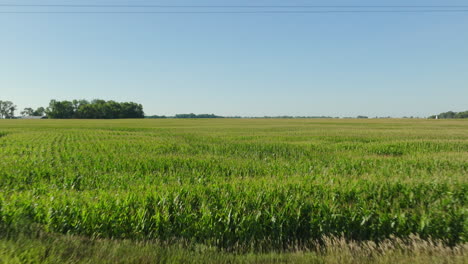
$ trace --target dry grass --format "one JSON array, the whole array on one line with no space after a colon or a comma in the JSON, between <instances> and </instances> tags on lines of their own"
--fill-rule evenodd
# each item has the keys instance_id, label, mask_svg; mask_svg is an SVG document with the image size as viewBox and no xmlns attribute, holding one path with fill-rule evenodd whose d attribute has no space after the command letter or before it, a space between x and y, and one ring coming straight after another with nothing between
<instances>
[{"instance_id":1,"label":"dry grass","mask_svg":"<svg viewBox=\"0 0 468 264\"><path fill-rule=\"evenodd\" d=\"M377 243L370 241L361 242L345 241L344 239L330 238L325 238L324 254L322 255L326 263L467 263L466 252L468 248L468 244L462 244L452 247L446 246L442 241L432 240L424 240L416 236L411 236L407 239L393 238Z\"/></svg>"},{"instance_id":2,"label":"dry grass","mask_svg":"<svg viewBox=\"0 0 468 264\"><path fill-rule=\"evenodd\" d=\"M413 264L426 263L466 263L468 259L466 255L468 244L460 244L450 248L440 241L424 240L416 236L412 236L406 239L392 238L377 243L369 241L362 242L348 241L342 238L325 237L321 243L316 243L308 249L303 248L299 249L292 248L283 252L257 253L242 253L224 252L212 247L182 243L175 243L171 244L152 241L140 242L125 240L98 239L94 240L82 237L61 235L42 234L33 238L23 235L0 239L0 263L121 263L383 263L409 263Z\"/></svg>"}]
</instances>

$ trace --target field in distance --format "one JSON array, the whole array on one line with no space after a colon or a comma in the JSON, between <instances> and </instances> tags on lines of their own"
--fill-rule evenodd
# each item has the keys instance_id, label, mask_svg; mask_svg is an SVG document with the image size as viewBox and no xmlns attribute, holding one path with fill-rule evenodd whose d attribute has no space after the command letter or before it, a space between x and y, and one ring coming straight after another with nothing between
<instances>
[{"instance_id":1,"label":"field in distance","mask_svg":"<svg viewBox=\"0 0 468 264\"><path fill-rule=\"evenodd\" d=\"M317 248L331 237L358 243L377 242L388 238L439 241L445 246L466 247L467 236L468 150L468 122L461 120L405 120L391 119L369 120L281 119L169 119L165 120L0 120L0 234L0 257L14 256L18 250L25 250L17 240L36 241L51 236L67 236L58 240L83 239L129 243L146 243L150 241L171 245L181 243L190 247L218 249L229 252L263 252ZM456 254L445 248L460 258L464 251L459 249Z\"/></svg>"}]
</instances>

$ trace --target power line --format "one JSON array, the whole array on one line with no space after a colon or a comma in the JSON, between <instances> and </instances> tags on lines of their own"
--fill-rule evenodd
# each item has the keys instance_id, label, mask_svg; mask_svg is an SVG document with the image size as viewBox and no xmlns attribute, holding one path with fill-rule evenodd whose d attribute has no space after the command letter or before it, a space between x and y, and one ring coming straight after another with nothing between
<instances>
[{"instance_id":1,"label":"power line","mask_svg":"<svg viewBox=\"0 0 468 264\"><path fill-rule=\"evenodd\" d=\"M0 4L0 7L56 7L79 8L153 8L347 8L411 8L409 9L418 8L468 8L468 5L157 5L149 4L145 5L137 4L127 4L129 5L121 4Z\"/></svg>"},{"instance_id":2,"label":"power line","mask_svg":"<svg viewBox=\"0 0 468 264\"><path fill-rule=\"evenodd\" d=\"M464 10L458 9L460 10L338 10L316 11L266 11L262 10L256 11L0 11L0 14L317 14L340 13L468 13L468 9Z\"/></svg>"},{"instance_id":3,"label":"power line","mask_svg":"<svg viewBox=\"0 0 468 264\"><path fill-rule=\"evenodd\" d=\"M176 5L142 4L0 4L0 13L3 14L110 14L309 14L332 13L463 13L468 12L468 5ZM132 8L148 8L145 10L136 10ZM58 11L55 11L43 8L53 8Z\"/></svg>"}]
</instances>

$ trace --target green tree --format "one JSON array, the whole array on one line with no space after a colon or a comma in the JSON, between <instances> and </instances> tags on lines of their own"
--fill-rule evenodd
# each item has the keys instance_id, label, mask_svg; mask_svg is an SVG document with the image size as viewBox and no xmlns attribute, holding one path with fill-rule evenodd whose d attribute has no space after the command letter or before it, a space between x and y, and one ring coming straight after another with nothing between
<instances>
[{"instance_id":1,"label":"green tree","mask_svg":"<svg viewBox=\"0 0 468 264\"><path fill-rule=\"evenodd\" d=\"M455 117L456 118L465 119L463 118L468 118L468 111L464 111L466 112L458 112Z\"/></svg>"},{"instance_id":2,"label":"green tree","mask_svg":"<svg viewBox=\"0 0 468 264\"><path fill-rule=\"evenodd\" d=\"M1 101L0 99L0 118L2 118L9 119L14 118L14 113L17 109L17 107L13 102L9 101Z\"/></svg>"},{"instance_id":3,"label":"green tree","mask_svg":"<svg viewBox=\"0 0 468 264\"><path fill-rule=\"evenodd\" d=\"M34 109L27 107L29 108L25 108L23 109L25 110L21 111L21 115L24 116L33 116L34 112Z\"/></svg>"},{"instance_id":4,"label":"green tree","mask_svg":"<svg viewBox=\"0 0 468 264\"><path fill-rule=\"evenodd\" d=\"M45 108L43 107L39 107L31 114L34 116L44 116L45 114Z\"/></svg>"},{"instance_id":5,"label":"green tree","mask_svg":"<svg viewBox=\"0 0 468 264\"><path fill-rule=\"evenodd\" d=\"M440 114L436 116L437 115L430 116L429 119L434 119L437 117L440 119L451 119L455 118L459 119L468 118L468 111L463 112L459 112L447 111L449 112L440 113Z\"/></svg>"},{"instance_id":6,"label":"green tree","mask_svg":"<svg viewBox=\"0 0 468 264\"><path fill-rule=\"evenodd\" d=\"M144 118L143 105L132 102L127 102L121 103L114 101L107 101L99 99L95 99L90 102L83 100L61 101L51 100L50 104L46 111L49 118L69 118L92 119L106 119L129 118Z\"/></svg>"},{"instance_id":7,"label":"green tree","mask_svg":"<svg viewBox=\"0 0 468 264\"><path fill-rule=\"evenodd\" d=\"M49 104L49 106L46 110L46 113L49 118L64 119L66 119L73 118L75 113L73 103L69 101L63 101L51 100Z\"/></svg>"}]
</instances>

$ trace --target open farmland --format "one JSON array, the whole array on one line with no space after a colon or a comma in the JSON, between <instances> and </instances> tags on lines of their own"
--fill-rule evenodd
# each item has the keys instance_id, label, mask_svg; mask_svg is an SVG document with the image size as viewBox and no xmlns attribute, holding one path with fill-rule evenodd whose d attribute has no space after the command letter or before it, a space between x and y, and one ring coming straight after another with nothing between
<instances>
[{"instance_id":1,"label":"open farmland","mask_svg":"<svg viewBox=\"0 0 468 264\"><path fill-rule=\"evenodd\" d=\"M358 241L377 241L393 237L406 238L415 235L423 239L441 240L451 246L467 243L468 145L468 122L459 120L402 120L240 119L180 120L0 120L0 226L5 233L34 228L46 233L75 235L86 238L125 239L132 241L156 240L166 242L181 241L229 250L280 250L308 245L325 237L337 237Z\"/></svg>"}]
</instances>

